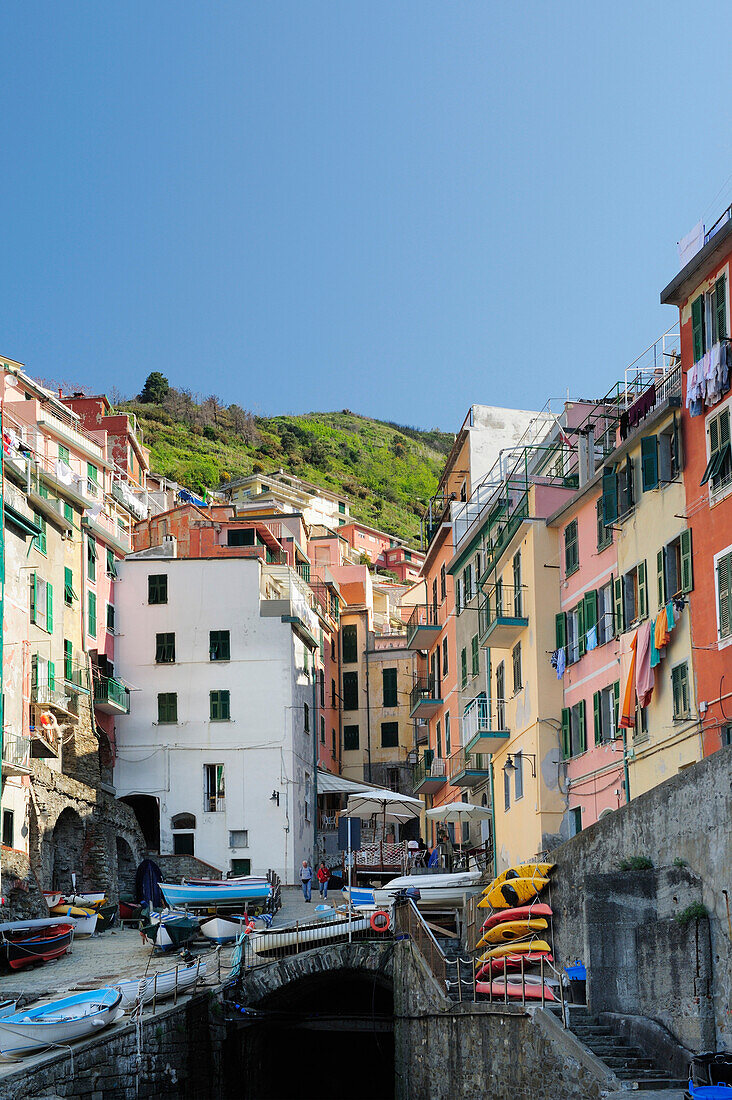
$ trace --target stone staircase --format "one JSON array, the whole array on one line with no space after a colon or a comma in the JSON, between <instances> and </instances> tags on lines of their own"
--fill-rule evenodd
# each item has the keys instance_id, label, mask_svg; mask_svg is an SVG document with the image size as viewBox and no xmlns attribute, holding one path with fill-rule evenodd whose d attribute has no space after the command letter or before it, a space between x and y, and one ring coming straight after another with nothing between
<instances>
[{"instance_id":1,"label":"stone staircase","mask_svg":"<svg viewBox=\"0 0 732 1100\"><path fill-rule=\"evenodd\" d=\"M609 1025L590 1015L587 1008L572 1006L570 1010L570 1031L621 1080L628 1083L629 1088L647 1091L662 1091L683 1089L688 1084L686 1080L673 1078L669 1071L659 1066L646 1052L632 1045ZM561 1010L555 1010L559 1016Z\"/></svg>"}]
</instances>

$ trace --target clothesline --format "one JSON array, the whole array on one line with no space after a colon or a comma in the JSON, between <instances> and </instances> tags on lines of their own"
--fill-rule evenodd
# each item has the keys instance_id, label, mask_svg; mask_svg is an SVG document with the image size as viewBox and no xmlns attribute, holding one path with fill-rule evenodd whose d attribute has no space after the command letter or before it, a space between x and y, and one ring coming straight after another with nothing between
<instances>
[{"instance_id":1,"label":"clothesline","mask_svg":"<svg viewBox=\"0 0 732 1100\"><path fill-rule=\"evenodd\" d=\"M694 363L687 373L687 387L686 406L691 417L702 415L705 405L709 407L719 402L730 387L730 377L732 369L732 348L728 340L724 338L703 354L701 358Z\"/></svg>"}]
</instances>

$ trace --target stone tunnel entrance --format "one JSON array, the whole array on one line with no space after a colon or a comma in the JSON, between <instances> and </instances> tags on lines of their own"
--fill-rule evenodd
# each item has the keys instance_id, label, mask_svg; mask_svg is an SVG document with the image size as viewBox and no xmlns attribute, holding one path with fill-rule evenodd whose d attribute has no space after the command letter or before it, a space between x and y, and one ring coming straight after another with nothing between
<instances>
[{"instance_id":1,"label":"stone tunnel entrance","mask_svg":"<svg viewBox=\"0 0 732 1100\"><path fill-rule=\"evenodd\" d=\"M238 1082L237 1096L243 1100L342 1099L392 1100L394 1094L393 988L390 978L376 970L338 969L310 975L289 983L250 1005L256 1015L235 1021L229 1043L228 1080Z\"/></svg>"}]
</instances>

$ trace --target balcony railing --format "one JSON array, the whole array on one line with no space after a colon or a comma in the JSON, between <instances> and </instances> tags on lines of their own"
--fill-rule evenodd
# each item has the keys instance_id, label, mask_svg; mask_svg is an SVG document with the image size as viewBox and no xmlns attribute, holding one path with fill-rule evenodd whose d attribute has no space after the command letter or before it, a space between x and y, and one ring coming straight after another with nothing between
<instances>
[{"instance_id":1,"label":"balcony railing","mask_svg":"<svg viewBox=\"0 0 732 1100\"><path fill-rule=\"evenodd\" d=\"M490 753L496 751L506 744L509 734L507 730L501 726L501 721L505 721L505 705L492 707L484 694L472 701L465 710L461 720L462 743L466 752L472 754Z\"/></svg>"},{"instance_id":2,"label":"balcony railing","mask_svg":"<svg viewBox=\"0 0 732 1100\"><path fill-rule=\"evenodd\" d=\"M410 648L421 649L427 649L440 629L439 618L439 607L435 604L428 604L424 605L416 605L411 613L407 623L407 644Z\"/></svg>"},{"instance_id":3,"label":"balcony railing","mask_svg":"<svg viewBox=\"0 0 732 1100\"><path fill-rule=\"evenodd\" d=\"M471 754L465 749L460 749L451 755L448 762L448 774L451 785L469 787L477 785L485 781L490 775L490 754Z\"/></svg>"},{"instance_id":4,"label":"balcony railing","mask_svg":"<svg viewBox=\"0 0 732 1100\"><path fill-rule=\"evenodd\" d=\"M524 587L502 586L493 584L479 606L479 638L481 644L501 649L512 648L521 632L528 624L528 618L524 615L525 594Z\"/></svg>"},{"instance_id":5,"label":"balcony railing","mask_svg":"<svg viewBox=\"0 0 732 1100\"><path fill-rule=\"evenodd\" d=\"M441 699L439 693L439 686L432 675L417 680L410 692L410 717L417 715L426 716L438 709L441 704Z\"/></svg>"},{"instance_id":6,"label":"balcony railing","mask_svg":"<svg viewBox=\"0 0 732 1100\"><path fill-rule=\"evenodd\" d=\"M94 703L96 708L104 712L129 714L130 708L130 693L128 688L121 682L113 678L101 677L94 680Z\"/></svg>"},{"instance_id":7,"label":"balcony railing","mask_svg":"<svg viewBox=\"0 0 732 1100\"><path fill-rule=\"evenodd\" d=\"M319 625L316 610L316 599L312 590L295 570L285 565L265 565L262 570L262 593L261 613L266 616L280 615L298 624L307 631L311 638L317 642L319 637Z\"/></svg>"},{"instance_id":8,"label":"balcony railing","mask_svg":"<svg viewBox=\"0 0 732 1100\"><path fill-rule=\"evenodd\" d=\"M30 763L30 749L31 743L29 739L15 734L4 732L2 742L2 774L25 774L29 771Z\"/></svg>"},{"instance_id":9,"label":"balcony railing","mask_svg":"<svg viewBox=\"0 0 732 1100\"><path fill-rule=\"evenodd\" d=\"M413 792L430 793L440 788L446 782L446 764L444 759L431 756L431 752L427 752L414 768L413 777Z\"/></svg>"},{"instance_id":10,"label":"balcony railing","mask_svg":"<svg viewBox=\"0 0 732 1100\"><path fill-rule=\"evenodd\" d=\"M31 690L31 702L39 707L60 710L67 714L70 711L71 699L69 695L46 683L32 685Z\"/></svg>"}]
</instances>

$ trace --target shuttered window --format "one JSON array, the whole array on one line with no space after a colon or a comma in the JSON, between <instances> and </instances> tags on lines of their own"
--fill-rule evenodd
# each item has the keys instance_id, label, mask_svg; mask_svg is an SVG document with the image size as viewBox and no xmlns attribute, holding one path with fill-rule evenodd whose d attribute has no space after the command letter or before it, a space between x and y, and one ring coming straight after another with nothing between
<instances>
[{"instance_id":1,"label":"shuttered window","mask_svg":"<svg viewBox=\"0 0 732 1100\"><path fill-rule=\"evenodd\" d=\"M88 570L87 575L90 582L96 582L96 564L97 556L96 543L93 537L87 537L87 562Z\"/></svg>"},{"instance_id":2,"label":"shuttered window","mask_svg":"<svg viewBox=\"0 0 732 1100\"><path fill-rule=\"evenodd\" d=\"M562 708L562 755L565 760L586 751L586 726L585 701L581 700L571 708Z\"/></svg>"},{"instance_id":3,"label":"shuttered window","mask_svg":"<svg viewBox=\"0 0 732 1100\"><path fill-rule=\"evenodd\" d=\"M656 564L657 572L657 596L659 609L665 605L668 600L676 596L690 592L693 587L692 538L691 530L685 530L675 539L657 552Z\"/></svg>"},{"instance_id":4,"label":"shuttered window","mask_svg":"<svg viewBox=\"0 0 732 1100\"><path fill-rule=\"evenodd\" d=\"M399 722L383 722L381 725L381 747L386 748L397 748L399 744Z\"/></svg>"},{"instance_id":5,"label":"shuttered window","mask_svg":"<svg viewBox=\"0 0 732 1100\"><path fill-rule=\"evenodd\" d=\"M565 560L565 574L568 576L577 571L579 567L578 521L575 519L565 527L564 538Z\"/></svg>"},{"instance_id":6,"label":"shuttered window","mask_svg":"<svg viewBox=\"0 0 732 1100\"><path fill-rule=\"evenodd\" d=\"M606 527L604 522L603 509L603 497L599 497L596 503L597 523L597 550L602 550L612 544L613 538L613 532L611 527Z\"/></svg>"},{"instance_id":7,"label":"shuttered window","mask_svg":"<svg viewBox=\"0 0 732 1100\"><path fill-rule=\"evenodd\" d=\"M693 347L693 359L695 363L703 357L705 344L704 333L705 322L704 295L699 295L692 303L692 325Z\"/></svg>"},{"instance_id":8,"label":"shuttered window","mask_svg":"<svg viewBox=\"0 0 732 1100\"><path fill-rule=\"evenodd\" d=\"M521 643L519 642L514 648L512 652L513 678L513 688L514 694L522 688L522 673L521 650Z\"/></svg>"},{"instance_id":9,"label":"shuttered window","mask_svg":"<svg viewBox=\"0 0 732 1100\"><path fill-rule=\"evenodd\" d=\"M209 655L211 661L230 661L230 634L229 630L215 630L209 632Z\"/></svg>"},{"instance_id":10,"label":"shuttered window","mask_svg":"<svg viewBox=\"0 0 732 1100\"><path fill-rule=\"evenodd\" d=\"M523 610L521 570L521 552L519 551L514 555L513 562L514 603L514 617L519 618L523 617Z\"/></svg>"},{"instance_id":11,"label":"shuttered window","mask_svg":"<svg viewBox=\"0 0 732 1100\"><path fill-rule=\"evenodd\" d=\"M467 648L461 648L461 688L465 688L467 685L468 675Z\"/></svg>"},{"instance_id":12,"label":"shuttered window","mask_svg":"<svg viewBox=\"0 0 732 1100\"><path fill-rule=\"evenodd\" d=\"M618 487L616 470L614 466L608 466L603 469L602 486L602 500L603 522L606 527L611 525L618 519Z\"/></svg>"},{"instance_id":13,"label":"shuttered window","mask_svg":"<svg viewBox=\"0 0 732 1100\"><path fill-rule=\"evenodd\" d=\"M73 585L73 570L69 567L65 567L64 572L64 598L66 605L71 606L77 598Z\"/></svg>"},{"instance_id":14,"label":"shuttered window","mask_svg":"<svg viewBox=\"0 0 732 1100\"><path fill-rule=\"evenodd\" d=\"M96 595L90 591L88 594L88 633L91 638L96 638L97 634L96 614L97 615Z\"/></svg>"},{"instance_id":15,"label":"shuttered window","mask_svg":"<svg viewBox=\"0 0 732 1100\"><path fill-rule=\"evenodd\" d=\"M357 710L359 705L358 694L358 672L347 672L343 674L343 709L348 711L353 710Z\"/></svg>"},{"instance_id":16,"label":"shuttered window","mask_svg":"<svg viewBox=\"0 0 732 1100\"><path fill-rule=\"evenodd\" d=\"M67 639L64 639L64 676L66 681L73 682L73 646L71 641Z\"/></svg>"},{"instance_id":17,"label":"shuttered window","mask_svg":"<svg viewBox=\"0 0 732 1100\"><path fill-rule=\"evenodd\" d=\"M156 663L175 663L175 633L156 633L156 654L155 659Z\"/></svg>"},{"instance_id":18,"label":"shuttered window","mask_svg":"<svg viewBox=\"0 0 732 1100\"><path fill-rule=\"evenodd\" d=\"M168 578L166 574L161 575L150 575L148 578L148 604L166 604L168 601L168 588L167 584Z\"/></svg>"},{"instance_id":19,"label":"shuttered window","mask_svg":"<svg viewBox=\"0 0 732 1100\"><path fill-rule=\"evenodd\" d=\"M358 658L357 649L357 625L345 625L342 630L342 658L344 663L352 663L356 662Z\"/></svg>"},{"instance_id":20,"label":"shuttered window","mask_svg":"<svg viewBox=\"0 0 732 1100\"><path fill-rule=\"evenodd\" d=\"M713 492L727 485L732 478L732 454L730 444L730 413L729 408L725 408L719 414L708 421L709 450L710 456L701 481L701 486L709 482Z\"/></svg>"},{"instance_id":21,"label":"shuttered window","mask_svg":"<svg viewBox=\"0 0 732 1100\"><path fill-rule=\"evenodd\" d=\"M359 725L345 725L343 731L343 743L344 751L354 751L359 749Z\"/></svg>"},{"instance_id":22,"label":"shuttered window","mask_svg":"<svg viewBox=\"0 0 732 1100\"><path fill-rule=\"evenodd\" d=\"M732 635L732 552L726 554L718 559L716 568L717 578L717 589L719 624L719 638L725 638Z\"/></svg>"},{"instance_id":23,"label":"shuttered window","mask_svg":"<svg viewBox=\"0 0 732 1100\"><path fill-rule=\"evenodd\" d=\"M177 723L177 693L158 693L157 697L158 723Z\"/></svg>"},{"instance_id":24,"label":"shuttered window","mask_svg":"<svg viewBox=\"0 0 732 1100\"><path fill-rule=\"evenodd\" d=\"M40 529L40 533L32 539L32 545L44 555L47 553L47 523L45 517L38 513L34 512L34 520L36 524Z\"/></svg>"},{"instance_id":25,"label":"shuttered window","mask_svg":"<svg viewBox=\"0 0 732 1100\"><path fill-rule=\"evenodd\" d=\"M383 705L386 707L396 707L398 704L397 679L397 669L394 667L382 669Z\"/></svg>"},{"instance_id":26,"label":"shuttered window","mask_svg":"<svg viewBox=\"0 0 732 1100\"><path fill-rule=\"evenodd\" d=\"M210 692L210 721L222 721L230 719L230 692L227 690L215 690Z\"/></svg>"},{"instance_id":27,"label":"shuttered window","mask_svg":"<svg viewBox=\"0 0 732 1100\"><path fill-rule=\"evenodd\" d=\"M689 697L688 668L688 664L685 662L672 669L673 715L675 720L680 719L687 718L690 712Z\"/></svg>"},{"instance_id":28,"label":"shuttered window","mask_svg":"<svg viewBox=\"0 0 732 1100\"><path fill-rule=\"evenodd\" d=\"M472 674L473 678L479 674L479 641L477 633L471 640L471 652Z\"/></svg>"},{"instance_id":29,"label":"shuttered window","mask_svg":"<svg viewBox=\"0 0 732 1100\"><path fill-rule=\"evenodd\" d=\"M656 436L649 436L641 439L641 461L642 491L646 492L658 487L659 481L658 442Z\"/></svg>"},{"instance_id":30,"label":"shuttered window","mask_svg":"<svg viewBox=\"0 0 732 1100\"><path fill-rule=\"evenodd\" d=\"M716 281L713 294L713 320L714 324L713 341L717 342L726 338L727 334L726 315L726 277L723 275Z\"/></svg>"}]
</instances>

